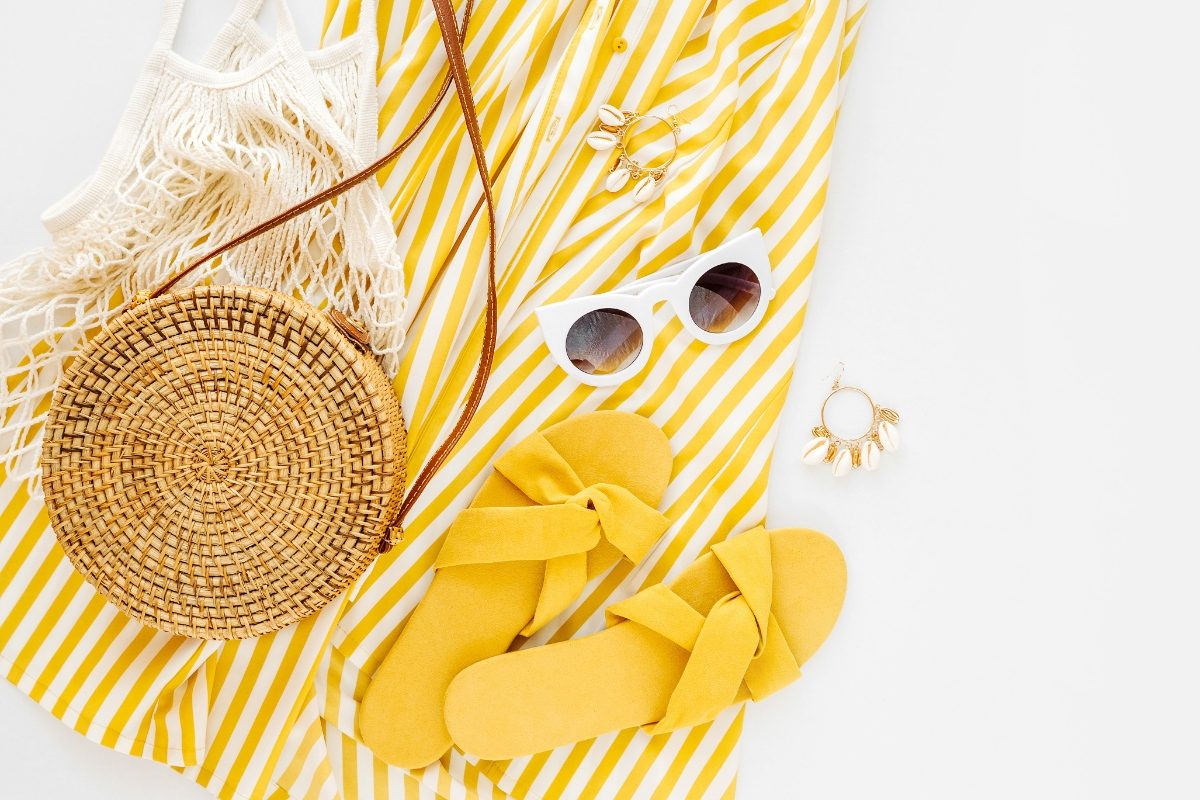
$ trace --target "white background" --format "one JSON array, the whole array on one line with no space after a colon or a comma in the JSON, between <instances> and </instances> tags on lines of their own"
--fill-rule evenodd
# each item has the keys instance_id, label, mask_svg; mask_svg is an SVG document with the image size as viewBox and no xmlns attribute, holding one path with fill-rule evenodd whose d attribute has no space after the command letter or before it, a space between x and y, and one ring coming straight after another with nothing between
<instances>
[{"instance_id":1,"label":"white background","mask_svg":"<svg viewBox=\"0 0 1200 800\"><path fill-rule=\"evenodd\" d=\"M1200 211L1200 118L1197 111L1200 7L1184 2L874 0L861 38L840 126L822 250L799 362L771 484L771 523L824 529L842 543L852 575L847 604L836 632L794 687L749 711L740 788L742 798L1194 798L1200 795L1200 612L1196 366ZM157 27L158 6L149 0L1 0L0 255L14 255L44 240L36 216L97 163ZM199 798L205 793L163 768L113 753L76 736L6 683L0 689L0 798ZM835 479L795 460L838 361L848 361L846 377L901 411L904 448L877 472ZM184 51L196 55L231 3L210 0L188 15ZM321 3L308 0L298 19L314 41Z\"/></svg>"}]
</instances>

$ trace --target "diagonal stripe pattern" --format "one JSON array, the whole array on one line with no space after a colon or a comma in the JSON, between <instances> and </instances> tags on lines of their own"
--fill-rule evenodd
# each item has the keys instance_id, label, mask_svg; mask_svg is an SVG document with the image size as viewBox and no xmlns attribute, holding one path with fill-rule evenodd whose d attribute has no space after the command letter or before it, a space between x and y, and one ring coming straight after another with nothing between
<instances>
[{"instance_id":1,"label":"diagonal stripe pattern","mask_svg":"<svg viewBox=\"0 0 1200 800\"><path fill-rule=\"evenodd\" d=\"M466 46L499 210L500 347L489 389L470 431L410 515L405 544L376 563L347 594L293 628L245 642L206 643L150 632L105 603L70 567L50 532L42 503L15 480L0 483L0 673L71 727L110 748L167 764L225 798L733 798L743 715L731 709L710 722L655 737L634 729L511 761L486 763L455 751L424 770L408 773L380 763L356 738L356 712L370 678L428 583L444 534L475 493L497 456L533 432L583 410L618 409L646 415L668 433L677 464L662 507L673 526L638 568L624 562L587 582L583 593L524 643L531 647L603 628L605 606L672 577L713 543L758 524L764 516L769 460L808 302L838 110L864 11L865 0L533 0L477 5ZM478 355L487 237L467 133L451 96L400 160L381 179L399 237L407 292L406 338L396 383L410 420L410 464L422 465L455 420ZM652 361L635 381L602 390L579 386L552 363L532 314L540 304L615 288L754 227L762 229L779 289L756 333L724 348L692 340L664 309ZM398 141L440 88L445 66L432 9L422 0L380 0L378 14L381 147ZM675 112L684 122L679 154L660 196L646 205L604 188L608 157L583 143L602 102L647 113ZM340 39L357 28L359 0L327 0L326 38ZM669 146L670 131L646 128L630 144L649 157Z\"/></svg>"}]
</instances>

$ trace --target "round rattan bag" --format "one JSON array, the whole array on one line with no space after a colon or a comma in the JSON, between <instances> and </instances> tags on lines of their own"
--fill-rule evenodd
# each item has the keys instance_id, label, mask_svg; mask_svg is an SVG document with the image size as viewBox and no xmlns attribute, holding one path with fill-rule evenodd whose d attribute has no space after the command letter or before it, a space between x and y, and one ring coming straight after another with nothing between
<instances>
[{"instance_id":1,"label":"round rattan bag","mask_svg":"<svg viewBox=\"0 0 1200 800\"><path fill-rule=\"evenodd\" d=\"M366 332L336 311L326 313L287 295L261 288L204 285L172 293L172 288L203 265L368 180L399 156L432 118L451 81L447 79L414 131L374 163L206 253L124 309L72 360L55 393L45 428L42 458L43 486L51 524L71 563L110 601L139 622L170 633L208 639L248 638L277 630L316 612L336 597L399 538L405 516L466 432L482 401L497 343L496 216L489 172L460 37L450 0L432 0L486 200L488 239L483 340L476 369L457 420L405 492L407 456L404 422L392 385L369 351Z\"/></svg>"},{"instance_id":2,"label":"round rattan bag","mask_svg":"<svg viewBox=\"0 0 1200 800\"><path fill-rule=\"evenodd\" d=\"M42 464L44 492L53 529L71 562L106 599L140 622L169 633L207 639L246 638L277 630L319 610L346 589L378 555L405 488L406 431L392 385L365 346L365 335L339 313L328 314L282 293L244 286L201 286L139 303L118 315L71 363L56 392L45 430Z\"/></svg>"}]
</instances>

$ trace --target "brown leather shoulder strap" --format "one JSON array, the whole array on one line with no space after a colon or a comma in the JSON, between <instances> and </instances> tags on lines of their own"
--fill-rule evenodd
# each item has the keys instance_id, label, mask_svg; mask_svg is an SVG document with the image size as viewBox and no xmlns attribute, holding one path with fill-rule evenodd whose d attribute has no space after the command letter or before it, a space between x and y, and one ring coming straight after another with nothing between
<instances>
[{"instance_id":1,"label":"brown leather shoulder strap","mask_svg":"<svg viewBox=\"0 0 1200 800\"><path fill-rule=\"evenodd\" d=\"M478 172L482 180L489 228L487 283L484 336L480 358L464 406L454 427L414 480L395 517L387 522L387 533L381 545L381 553L390 550L407 514L465 433L482 400L494 358L498 326L496 276L497 237L495 208L490 176L463 48L474 0L466 0L461 29L450 0L431 0L449 62L449 71L431 105L412 132L389 152L362 170L319 193L254 227L207 253L172 276L147 295L150 299L161 296L198 268L238 246L316 207L367 180L406 150L428 123L453 82L461 105Z\"/></svg>"},{"instance_id":2,"label":"brown leather shoulder strap","mask_svg":"<svg viewBox=\"0 0 1200 800\"><path fill-rule=\"evenodd\" d=\"M403 521L415 502L465 433L481 402L491 370L496 347L498 322L496 277L497 237L496 213L489 170L462 46L462 39L450 0L432 0L438 20L452 75L464 116L478 171L482 180L489 230L486 309L483 342L479 362L463 409L452 431L432 455L412 484L385 539L382 550L386 552L394 542L393 533L399 531Z\"/></svg>"}]
</instances>

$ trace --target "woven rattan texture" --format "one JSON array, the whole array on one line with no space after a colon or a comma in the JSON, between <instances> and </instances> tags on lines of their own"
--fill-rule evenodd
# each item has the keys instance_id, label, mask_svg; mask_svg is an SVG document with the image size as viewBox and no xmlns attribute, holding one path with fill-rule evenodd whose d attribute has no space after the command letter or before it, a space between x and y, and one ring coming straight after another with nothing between
<instances>
[{"instance_id":1,"label":"woven rattan texture","mask_svg":"<svg viewBox=\"0 0 1200 800\"><path fill-rule=\"evenodd\" d=\"M108 600L142 623L173 634L210 639L248 638L284 627L320 609L346 589L376 557L386 521L399 504L405 484L406 441L402 414L390 383L371 355L360 353L323 312L281 293L243 286L203 286L148 301L116 317L70 365L52 403L43 450L44 491L53 529L72 563Z\"/></svg>"}]
</instances>

